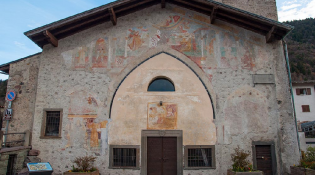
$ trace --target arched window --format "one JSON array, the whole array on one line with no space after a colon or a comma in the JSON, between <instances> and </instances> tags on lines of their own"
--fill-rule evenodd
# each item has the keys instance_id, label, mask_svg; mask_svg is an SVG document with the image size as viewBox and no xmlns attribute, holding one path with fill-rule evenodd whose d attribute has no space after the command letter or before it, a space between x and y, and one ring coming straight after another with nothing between
<instances>
[{"instance_id":1,"label":"arched window","mask_svg":"<svg viewBox=\"0 0 315 175\"><path fill-rule=\"evenodd\" d=\"M157 78L153 80L150 84L148 88L148 91L156 91L154 92L169 91L167 92L175 91L175 87L173 83L169 80L165 78Z\"/></svg>"}]
</instances>

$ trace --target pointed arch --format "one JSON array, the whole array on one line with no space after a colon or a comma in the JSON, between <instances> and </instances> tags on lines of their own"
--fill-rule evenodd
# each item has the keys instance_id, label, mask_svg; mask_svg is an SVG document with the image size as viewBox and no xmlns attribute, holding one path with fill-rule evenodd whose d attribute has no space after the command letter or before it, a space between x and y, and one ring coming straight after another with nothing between
<instances>
[{"instance_id":1,"label":"pointed arch","mask_svg":"<svg viewBox=\"0 0 315 175\"><path fill-rule=\"evenodd\" d=\"M202 84L206 91L209 97L210 102L212 106L213 115L213 119L216 119L215 114L215 110L212 95L211 97L210 91L207 87L205 83L202 79L193 68L186 63L186 62L174 55L170 53L163 51L161 51L147 58L139 63L128 72L119 83L117 87L114 91L114 93L110 103L109 116L109 118L111 118L112 108L113 103L117 92L119 89L121 85L131 73L141 65L152 58L153 58L159 55L164 53L165 54L170 56L176 59L182 63L190 69L198 78Z\"/></svg>"}]
</instances>

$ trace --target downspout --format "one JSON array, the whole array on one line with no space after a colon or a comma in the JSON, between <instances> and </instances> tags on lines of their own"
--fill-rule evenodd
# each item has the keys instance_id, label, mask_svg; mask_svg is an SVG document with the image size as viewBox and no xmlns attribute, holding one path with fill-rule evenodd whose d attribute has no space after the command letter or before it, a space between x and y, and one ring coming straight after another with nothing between
<instances>
[{"instance_id":1,"label":"downspout","mask_svg":"<svg viewBox=\"0 0 315 175\"><path fill-rule=\"evenodd\" d=\"M284 36L282 40L284 49L285 56L287 68L288 72L289 82L291 94L293 107L294 113L295 124L297 136L299 151L300 157L301 157L300 140L298 130L297 124L296 113L294 99L292 84L291 74L290 70L289 59L287 47L287 44L284 39L293 29Z\"/></svg>"}]
</instances>

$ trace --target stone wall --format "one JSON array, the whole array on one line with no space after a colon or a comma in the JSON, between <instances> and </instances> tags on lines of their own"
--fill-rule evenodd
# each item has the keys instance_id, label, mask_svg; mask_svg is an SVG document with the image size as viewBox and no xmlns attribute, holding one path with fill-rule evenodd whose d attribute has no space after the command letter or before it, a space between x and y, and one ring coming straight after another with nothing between
<instances>
[{"instance_id":1,"label":"stone wall","mask_svg":"<svg viewBox=\"0 0 315 175\"><path fill-rule=\"evenodd\" d=\"M215 112L216 148L216 170L185 170L183 174L225 174L232 164L230 157L231 152L238 146L251 152L252 148L252 141L275 141L276 151L278 174L288 174L290 165L298 163L299 155L284 56L281 41L266 45L264 36L237 27L217 20L214 26L210 24L209 17L169 4L165 10L158 5L120 18L116 27L110 21L61 40L57 48L46 45L40 57L40 62L33 128L33 138L32 147L43 152L40 156L43 162L51 162L56 174L61 174L65 171L71 169L73 159L79 155L93 155L97 157L96 165L102 174L140 174L139 170L120 170L108 169L109 161L109 140L121 137L121 144L125 145L126 136L121 136L114 134L108 134L114 119L109 116L112 99L116 90L124 78L136 67L148 58L163 52L173 55L184 61L200 78L205 84L211 94ZM58 109L63 108L62 134L60 139L40 139L44 109ZM273 74L276 78L276 84L259 84L254 86L251 74ZM138 132L127 132L126 127L136 128L134 122L125 122L122 131L128 133L128 137L138 138ZM132 103L132 98L121 98L120 100ZM23 81L11 80L15 86ZM23 69L22 68L10 67L14 74L14 69ZM139 84L135 84L132 88L137 89Z\"/></svg>"},{"instance_id":2,"label":"stone wall","mask_svg":"<svg viewBox=\"0 0 315 175\"><path fill-rule=\"evenodd\" d=\"M23 132L27 130L31 131L32 130L34 110L35 108L35 100L37 84L37 80L39 64L39 55L35 55L24 60L10 65L10 73L7 87L7 91L14 90L17 95L16 99L12 102L13 116L12 120L9 123L8 133L20 132ZM14 140L22 140L23 135L9 135L7 141ZM6 126L6 121L4 121L2 127L5 128ZM6 102L5 106L8 107L8 102Z\"/></svg>"},{"instance_id":3,"label":"stone wall","mask_svg":"<svg viewBox=\"0 0 315 175\"><path fill-rule=\"evenodd\" d=\"M277 21L278 19L277 11L276 0L222 0L223 3L249 12L259 15L260 15L267 18L272 19Z\"/></svg>"},{"instance_id":4,"label":"stone wall","mask_svg":"<svg viewBox=\"0 0 315 175\"><path fill-rule=\"evenodd\" d=\"M9 155L16 155L16 161L14 165L14 173L16 173L23 169L24 167L24 161L30 149L22 149L24 150L12 151L8 152L0 153L0 173L1 175L5 175L7 171L8 162L9 158Z\"/></svg>"}]
</instances>

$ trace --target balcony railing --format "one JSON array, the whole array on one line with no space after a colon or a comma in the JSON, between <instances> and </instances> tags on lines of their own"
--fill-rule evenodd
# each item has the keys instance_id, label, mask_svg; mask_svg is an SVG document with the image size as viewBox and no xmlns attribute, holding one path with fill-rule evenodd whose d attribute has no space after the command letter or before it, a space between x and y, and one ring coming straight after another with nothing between
<instances>
[{"instance_id":1,"label":"balcony railing","mask_svg":"<svg viewBox=\"0 0 315 175\"><path fill-rule=\"evenodd\" d=\"M0 142L1 148L15 147L20 146L29 146L30 142L30 131L26 130L28 131L17 133L8 133L4 134L3 131L0 131ZM16 135L22 135L22 137L17 137L20 139L14 140L11 138L11 136L15 136Z\"/></svg>"}]
</instances>

